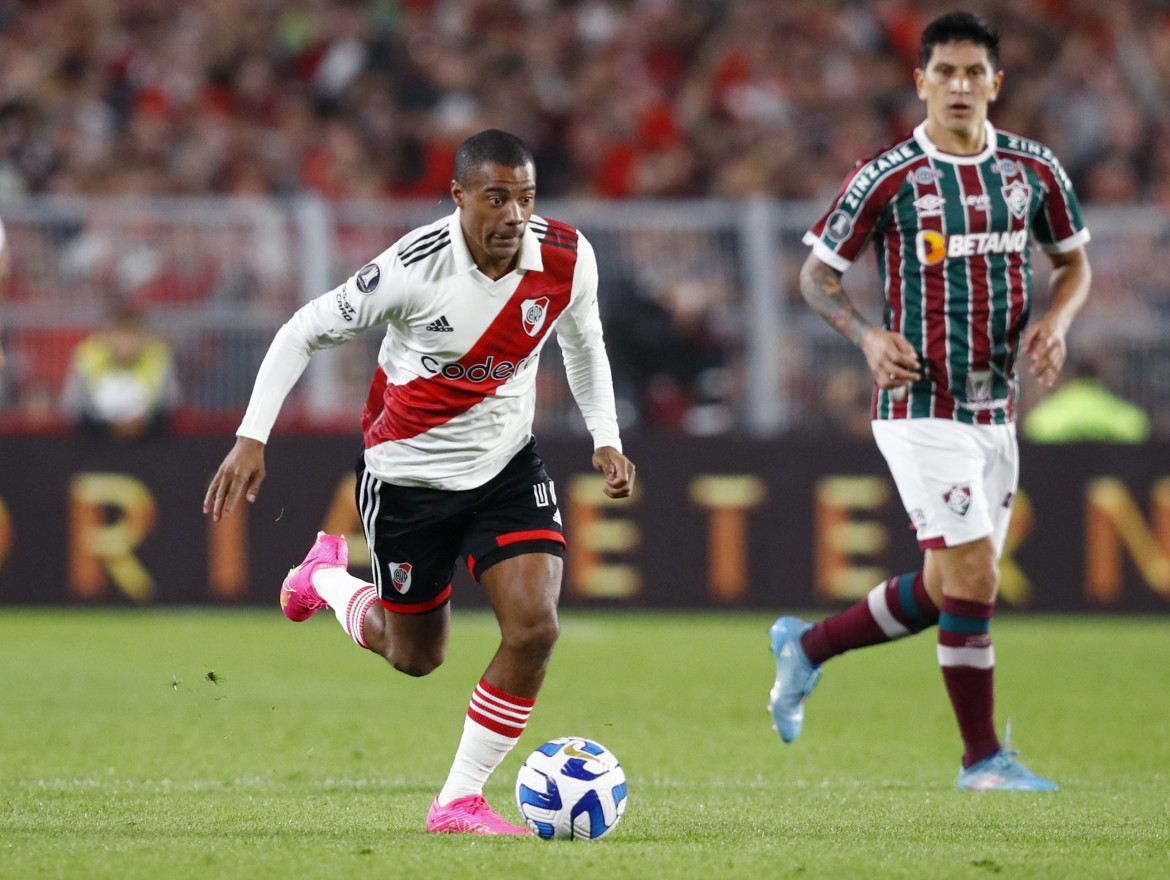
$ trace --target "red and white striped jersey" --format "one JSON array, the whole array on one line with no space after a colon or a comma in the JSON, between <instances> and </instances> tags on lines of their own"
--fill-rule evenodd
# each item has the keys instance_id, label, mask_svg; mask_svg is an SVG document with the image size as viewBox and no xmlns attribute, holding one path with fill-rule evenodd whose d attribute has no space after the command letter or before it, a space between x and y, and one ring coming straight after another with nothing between
<instances>
[{"instance_id":1,"label":"red and white striped jersey","mask_svg":"<svg viewBox=\"0 0 1170 880\"><path fill-rule=\"evenodd\" d=\"M261 366L239 434L266 442L282 403L316 350L341 344L376 324L386 329L362 419L367 471L391 484L454 490L474 489L494 477L529 440L533 421L538 357L554 326L564 358L569 385L597 447L609 445L621 450L610 368L604 345L597 300L598 273L593 248L577 229L533 215L524 233L516 270L494 281L478 269L464 240L458 208L452 215L410 232L338 287L301 307L277 334Z\"/></svg>"}]
</instances>

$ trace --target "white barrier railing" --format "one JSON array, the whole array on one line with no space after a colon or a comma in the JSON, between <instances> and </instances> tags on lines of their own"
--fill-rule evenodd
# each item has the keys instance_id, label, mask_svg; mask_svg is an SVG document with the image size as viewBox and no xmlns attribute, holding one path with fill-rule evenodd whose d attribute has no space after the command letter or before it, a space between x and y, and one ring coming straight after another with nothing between
<instances>
[{"instance_id":1,"label":"white barrier railing","mask_svg":"<svg viewBox=\"0 0 1170 880\"><path fill-rule=\"evenodd\" d=\"M82 336L103 324L108 303L124 297L140 305L149 323L175 350L184 409L196 419L232 421L245 404L254 373L273 333L300 303L331 288L406 232L452 209L449 202L330 203L305 197L288 200L188 199L31 199L0 205L13 254L14 274L0 317L8 367L0 382L0 417L52 418L71 349ZM624 420L631 431L651 427L701 434L735 431L770 437L789 431L850 431L863 421L868 384L863 360L802 303L795 282L806 251L799 238L822 206L761 199L744 202L701 200L673 202L541 201L541 213L579 226L597 249L602 281L601 300ZM1088 211L1095 293L1071 336L1074 353L1089 354L1113 388L1148 409L1159 436L1170 437L1170 275L1164 268L1163 244L1170 239L1170 217L1155 208L1115 207ZM353 430L381 335L373 331L360 343L319 355L285 407L290 417L341 430ZM565 385L558 354L552 349L542 361L539 430L572 433L583 429ZM862 309L877 319L881 305L872 258L866 256L846 276L846 285ZM1037 310L1045 303L1045 258L1037 253ZM1025 405L1042 392L1026 384Z\"/></svg>"}]
</instances>

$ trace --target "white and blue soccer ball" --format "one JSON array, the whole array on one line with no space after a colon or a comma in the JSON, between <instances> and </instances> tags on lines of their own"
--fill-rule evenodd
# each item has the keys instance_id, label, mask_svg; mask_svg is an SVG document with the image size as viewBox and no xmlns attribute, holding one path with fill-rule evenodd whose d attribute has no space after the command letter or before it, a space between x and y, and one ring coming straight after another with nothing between
<instances>
[{"instance_id":1,"label":"white and blue soccer ball","mask_svg":"<svg viewBox=\"0 0 1170 880\"><path fill-rule=\"evenodd\" d=\"M599 839L612 831L621 819L627 804L627 785L624 770L614 754L597 742L583 737L562 737L547 742L532 752L519 770L515 791L518 808L526 824L543 839Z\"/></svg>"}]
</instances>

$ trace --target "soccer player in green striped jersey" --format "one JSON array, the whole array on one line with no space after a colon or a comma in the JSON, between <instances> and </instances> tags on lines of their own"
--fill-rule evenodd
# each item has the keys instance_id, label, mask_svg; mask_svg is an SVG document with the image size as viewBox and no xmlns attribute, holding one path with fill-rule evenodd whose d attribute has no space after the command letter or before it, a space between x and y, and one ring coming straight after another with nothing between
<instances>
[{"instance_id":1,"label":"soccer player in green striped jersey","mask_svg":"<svg viewBox=\"0 0 1170 880\"><path fill-rule=\"evenodd\" d=\"M1048 147L995 128L987 117L1003 83L997 33L981 18L957 11L935 20L923 31L915 83L927 117L910 135L854 167L828 211L804 237L812 249L799 277L803 297L827 322L862 350L874 379L873 430L924 551L924 568L880 583L858 604L816 624L791 617L779 617L770 633L778 671L769 707L781 739L790 743L802 730L804 701L818 682L823 662L839 654L938 627L938 659L964 746L957 785L964 790L1052 790L1056 784L1029 771L994 731L994 654L990 631L999 578L999 563L1018 480L1016 361L1021 354L1030 359L1030 372L1050 387L1065 362L1068 327L1088 296L1091 274L1084 247L1089 238L1068 176ZM886 300L882 325L874 325L855 308L840 278L872 239ZM1029 324L1032 300L1031 244L1046 253L1053 267L1046 311Z\"/></svg>"}]
</instances>

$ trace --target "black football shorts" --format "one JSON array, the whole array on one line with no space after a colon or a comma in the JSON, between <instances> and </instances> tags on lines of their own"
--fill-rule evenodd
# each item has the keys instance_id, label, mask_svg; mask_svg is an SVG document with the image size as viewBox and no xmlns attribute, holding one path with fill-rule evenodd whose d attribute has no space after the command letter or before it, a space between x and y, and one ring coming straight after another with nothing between
<instances>
[{"instance_id":1,"label":"black football shorts","mask_svg":"<svg viewBox=\"0 0 1170 880\"><path fill-rule=\"evenodd\" d=\"M384 482L367 473L361 455L357 464L357 503L371 552L374 583L383 605L398 613L421 613L441 606L450 599L453 570L460 556L477 581L489 567L507 558L528 553L547 553L563 558L565 542L553 483L535 451L535 440L531 440L498 475L479 488L455 491L399 486Z\"/></svg>"}]
</instances>

